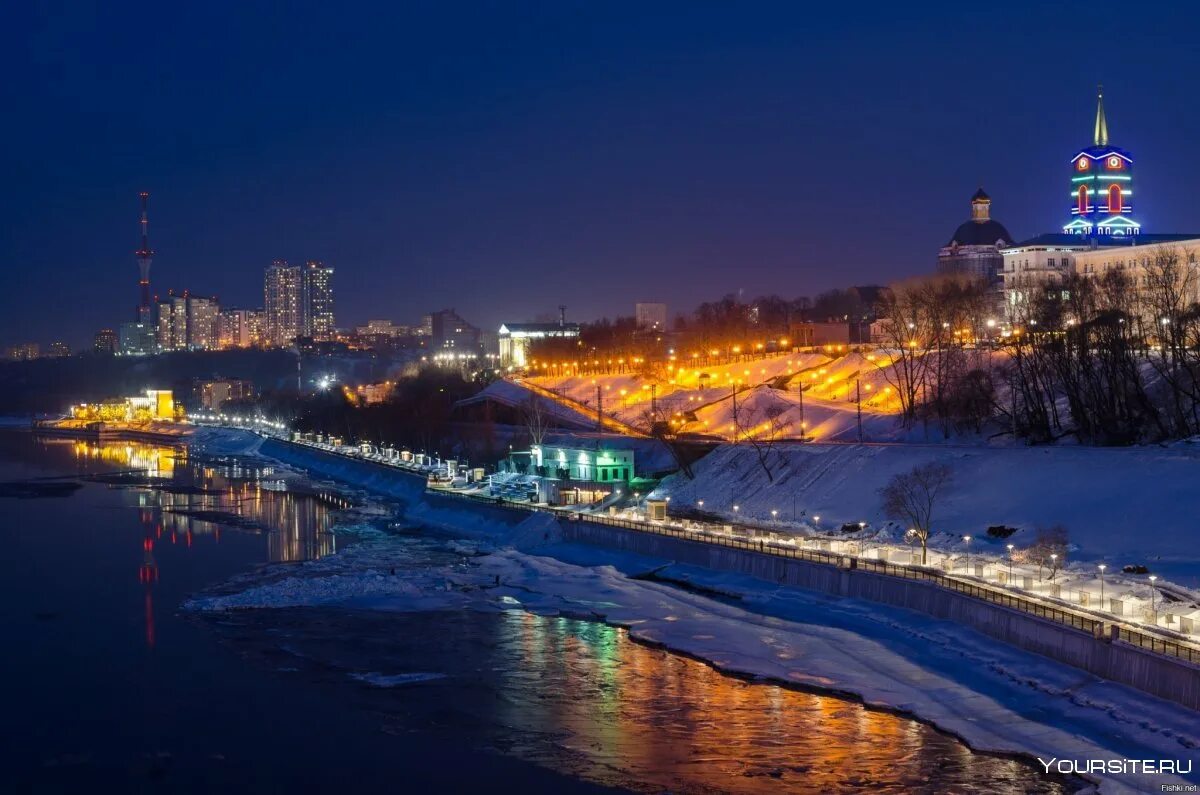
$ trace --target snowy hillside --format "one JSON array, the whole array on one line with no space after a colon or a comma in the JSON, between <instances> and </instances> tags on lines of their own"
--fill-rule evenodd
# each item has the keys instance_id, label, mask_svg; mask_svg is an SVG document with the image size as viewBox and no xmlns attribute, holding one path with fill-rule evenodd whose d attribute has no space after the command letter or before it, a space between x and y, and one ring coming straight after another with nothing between
<instances>
[{"instance_id":1,"label":"snowy hillside","mask_svg":"<svg viewBox=\"0 0 1200 795\"><path fill-rule=\"evenodd\" d=\"M988 447L917 445L830 445L793 443L779 446L772 454L772 483L749 445L724 445L694 466L695 480L676 474L662 484L660 494L671 496L673 508L695 506L703 499L704 510L732 517L736 503L738 518L806 530L838 528L846 522L868 522L868 531L897 538L902 527L887 527L878 490L895 474L929 461L942 461L954 469L954 482L935 511L934 530L944 533L941 544L959 544L963 535L971 535L974 550L1003 556L1006 544L1028 545L1036 528L1062 524L1068 529L1073 560L1116 566L1140 562L1164 577L1194 587L1200 586L1200 533L1195 514L1200 505L1200 450L1185 444L1164 448ZM994 524L1019 528L1010 539L990 538L985 531Z\"/></svg>"},{"instance_id":2,"label":"snowy hillside","mask_svg":"<svg viewBox=\"0 0 1200 795\"><path fill-rule=\"evenodd\" d=\"M610 374L531 377L524 381L555 395L583 413L594 412L599 399L605 415L642 430L648 430L651 408L657 409L658 417L672 420L679 431L720 436L729 440L763 434L768 423L771 435L781 438L814 438L819 441L858 441L860 405L864 440L873 441L940 441L941 435L937 428L902 428L897 421L901 404L895 391L896 375L887 351L868 353L798 353L765 355L743 361L709 366L691 366L684 360L655 371Z\"/></svg>"}]
</instances>

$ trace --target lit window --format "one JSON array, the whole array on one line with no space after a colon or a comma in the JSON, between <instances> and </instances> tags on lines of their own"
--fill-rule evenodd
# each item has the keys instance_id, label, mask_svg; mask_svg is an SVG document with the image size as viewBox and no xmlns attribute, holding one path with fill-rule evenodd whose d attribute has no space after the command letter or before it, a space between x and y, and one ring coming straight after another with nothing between
<instances>
[{"instance_id":1,"label":"lit window","mask_svg":"<svg viewBox=\"0 0 1200 795\"><path fill-rule=\"evenodd\" d=\"M1122 212L1122 199L1121 190L1119 185L1114 184L1110 186L1108 193L1109 195L1108 201L1110 213L1118 213Z\"/></svg>"}]
</instances>

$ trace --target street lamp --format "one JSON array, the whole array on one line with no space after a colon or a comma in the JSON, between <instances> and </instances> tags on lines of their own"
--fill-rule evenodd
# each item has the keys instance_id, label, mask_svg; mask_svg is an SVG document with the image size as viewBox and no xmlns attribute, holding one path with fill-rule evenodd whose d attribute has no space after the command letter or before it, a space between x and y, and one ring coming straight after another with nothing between
<instances>
[{"instance_id":1,"label":"street lamp","mask_svg":"<svg viewBox=\"0 0 1200 795\"><path fill-rule=\"evenodd\" d=\"M972 537L968 535L964 535L963 540L965 545L966 555L966 568L968 575L970 572L970 560L969 543Z\"/></svg>"},{"instance_id":2,"label":"street lamp","mask_svg":"<svg viewBox=\"0 0 1200 795\"><path fill-rule=\"evenodd\" d=\"M1101 585L1101 609L1105 608L1104 607L1104 598L1105 582L1104 573L1106 568L1106 564L1099 564L1098 567L1100 573Z\"/></svg>"},{"instance_id":3,"label":"street lamp","mask_svg":"<svg viewBox=\"0 0 1200 795\"><path fill-rule=\"evenodd\" d=\"M1157 575L1150 575L1149 578L1151 585L1151 593L1153 616L1154 625L1157 625L1156 591L1154 587L1154 583L1157 579Z\"/></svg>"},{"instance_id":4,"label":"street lamp","mask_svg":"<svg viewBox=\"0 0 1200 795\"><path fill-rule=\"evenodd\" d=\"M1013 553L1015 545L1011 543L1007 545L1008 554L1008 585L1012 587L1012 573Z\"/></svg>"},{"instance_id":5,"label":"street lamp","mask_svg":"<svg viewBox=\"0 0 1200 795\"><path fill-rule=\"evenodd\" d=\"M778 512L776 509L772 509L771 512L772 517L773 521L777 521Z\"/></svg>"},{"instance_id":6,"label":"street lamp","mask_svg":"<svg viewBox=\"0 0 1200 795\"><path fill-rule=\"evenodd\" d=\"M1050 579L1052 580L1055 578L1057 571L1057 554L1051 554L1050 556L1052 563L1052 570Z\"/></svg>"},{"instance_id":7,"label":"street lamp","mask_svg":"<svg viewBox=\"0 0 1200 795\"><path fill-rule=\"evenodd\" d=\"M700 509L702 509L704 505L704 500L700 500L699 499L697 504Z\"/></svg>"}]
</instances>

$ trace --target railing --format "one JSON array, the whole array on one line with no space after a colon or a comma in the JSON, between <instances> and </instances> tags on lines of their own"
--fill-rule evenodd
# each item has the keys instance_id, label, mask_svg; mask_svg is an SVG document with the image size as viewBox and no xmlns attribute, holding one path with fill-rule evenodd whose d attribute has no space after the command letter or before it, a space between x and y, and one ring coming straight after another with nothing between
<instances>
[{"instance_id":1,"label":"railing","mask_svg":"<svg viewBox=\"0 0 1200 795\"><path fill-rule=\"evenodd\" d=\"M1122 625L1118 625L1118 636L1120 640L1153 652L1186 660L1190 662L1200 664L1200 650L1169 639L1156 636Z\"/></svg>"},{"instance_id":2,"label":"railing","mask_svg":"<svg viewBox=\"0 0 1200 795\"><path fill-rule=\"evenodd\" d=\"M497 502L496 498L466 494L446 489L434 489L438 493L494 505L498 504L530 512L551 514L634 531L653 534L831 566L844 566L848 560L852 568L897 578L926 582L967 596L1028 614L1099 637L1106 622L1082 613L981 583L972 582L935 570L917 566L905 566L882 561L844 556L836 553L781 545L762 539L758 540L596 514L587 514L525 503L504 501ZM1118 639L1154 653L1200 664L1200 649L1118 624Z\"/></svg>"},{"instance_id":3,"label":"railing","mask_svg":"<svg viewBox=\"0 0 1200 795\"><path fill-rule=\"evenodd\" d=\"M591 514L461 492L434 486L431 491L456 498L528 511L568 517L644 533L649 533L719 546L838 567L848 564L854 568L897 578L922 581L977 599L1012 609L1099 636L1106 622L1082 613L981 583L968 581L936 570L917 566L903 566L888 562L792 546L783 546L768 540L731 536L699 529L675 527L598 514ZM1119 640L1154 653L1200 664L1200 648L1132 628L1122 624L1116 624ZM380 464L386 467L419 475L423 474L418 467L399 462L379 462L320 447L310 442L298 443L351 459ZM741 525L731 525L746 530Z\"/></svg>"}]
</instances>

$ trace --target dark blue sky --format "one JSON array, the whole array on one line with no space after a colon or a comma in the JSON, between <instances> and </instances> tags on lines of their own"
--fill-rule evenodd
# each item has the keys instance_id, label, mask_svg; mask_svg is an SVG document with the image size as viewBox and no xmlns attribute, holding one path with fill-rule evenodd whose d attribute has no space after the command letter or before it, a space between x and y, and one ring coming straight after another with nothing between
<instances>
[{"instance_id":1,"label":"dark blue sky","mask_svg":"<svg viewBox=\"0 0 1200 795\"><path fill-rule=\"evenodd\" d=\"M0 238L0 341L67 339L81 345L95 329L127 320L136 302L137 191L151 190L154 289L187 288L245 307L261 304L261 270L272 258L321 259L335 267L339 326L381 317L409 323L426 311L450 305L485 327L553 312L563 302L574 319L630 312L637 298L662 298L677 310L736 289L796 296L852 283L884 282L929 269L937 249L968 214L968 198L981 182L994 199L993 212L1018 238L1058 228L1069 205L1068 158L1090 139L1096 81L1104 82L1112 142L1135 153L1135 204L1146 232L1200 231L1194 191L1200 181L1197 14L1183 4L973 3L936 4L514 3L29 3L6 9L0 63L3 234Z\"/></svg>"}]
</instances>

